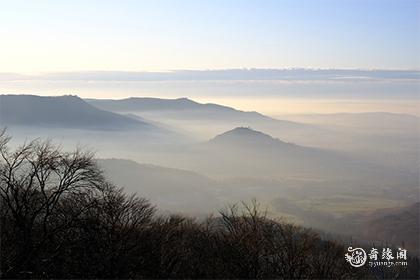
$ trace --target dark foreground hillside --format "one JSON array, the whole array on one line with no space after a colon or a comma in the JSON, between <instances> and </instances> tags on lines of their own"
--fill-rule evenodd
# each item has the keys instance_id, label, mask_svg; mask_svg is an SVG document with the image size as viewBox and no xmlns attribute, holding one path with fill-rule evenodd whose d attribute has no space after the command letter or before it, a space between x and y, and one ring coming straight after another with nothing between
<instances>
[{"instance_id":1,"label":"dark foreground hillside","mask_svg":"<svg viewBox=\"0 0 420 280\"><path fill-rule=\"evenodd\" d=\"M160 216L149 202L136 196L128 196L104 180L90 153L81 151L70 153L62 152L49 143L32 142L14 150L7 149L8 139L3 133L0 137L1 251L1 278L8 278L220 278L271 278L294 279L353 279L378 278L385 279L418 278L418 259L410 259L408 269L372 271L367 268L352 268L345 260L346 247L333 241L323 240L311 230L272 220L259 211L256 203L239 207L230 207L219 215L200 222L183 216Z\"/></svg>"}]
</instances>

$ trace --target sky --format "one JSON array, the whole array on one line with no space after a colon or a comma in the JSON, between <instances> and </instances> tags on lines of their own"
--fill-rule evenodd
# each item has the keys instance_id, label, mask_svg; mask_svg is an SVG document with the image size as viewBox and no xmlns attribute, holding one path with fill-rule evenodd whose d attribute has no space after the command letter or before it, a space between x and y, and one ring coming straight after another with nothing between
<instances>
[{"instance_id":1,"label":"sky","mask_svg":"<svg viewBox=\"0 0 420 280\"><path fill-rule=\"evenodd\" d=\"M0 0L0 94L22 94L53 95L72 94L87 98L123 98L131 96L145 96L169 98L188 97L198 101L221 103L246 110L256 110L273 114L295 112L390 111L420 115L419 105L420 89L420 1L416 0L176 0Z\"/></svg>"},{"instance_id":2,"label":"sky","mask_svg":"<svg viewBox=\"0 0 420 280\"><path fill-rule=\"evenodd\" d=\"M241 0L156 0L150 1L132 0L75 0L69 1L23 0L0 0L0 72L15 73L45 73L69 71L161 71L181 69L274 68L347 68L378 69L420 69L420 1L414 0Z\"/></svg>"}]
</instances>

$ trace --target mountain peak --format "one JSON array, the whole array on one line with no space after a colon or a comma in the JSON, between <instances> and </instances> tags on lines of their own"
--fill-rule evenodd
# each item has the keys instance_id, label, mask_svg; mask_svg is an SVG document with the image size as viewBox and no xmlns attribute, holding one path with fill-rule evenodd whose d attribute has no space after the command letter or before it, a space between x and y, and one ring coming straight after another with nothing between
<instances>
[{"instance_id":1,"label":"mountain peak","mask_svg":"<svg viewBox=\"0 0 420 280\"><path fill-rule=\"evenodd\" d=\"M264 133L253 129L250 127L244 127L240 126L242 127L237 127L222 134L221 135L233 134L236 135L245 135L243 136L250 135L261 136L266 137L273 138L267 134Z\"/></svg>"},{"instance_id":2,"label":"mountain peak","mask_svg":"<svg viewBox=\"0 0 420 280\"><path fill-rule=\"evenodd\" d=\"M243 143L250 144L272 144L276 143L277 144L281 143L286 144L286 143L274 138L269 135L259 131L253 129L249 127L237 127L233 129L216 136L210 142L216 143L231 144L239 144Z\"/></svg>"},{"instance_id":3,"label":"mountain peak","mask_svg":"<svg viewBox=\"0 0 420 280\"><path fill-rule=\"evenodd\" d=\"M180 98L175 99L176 101L183 102L194 103L198 103L192 100L187 97L182 97Z\"/></svg>"}]
</instances>

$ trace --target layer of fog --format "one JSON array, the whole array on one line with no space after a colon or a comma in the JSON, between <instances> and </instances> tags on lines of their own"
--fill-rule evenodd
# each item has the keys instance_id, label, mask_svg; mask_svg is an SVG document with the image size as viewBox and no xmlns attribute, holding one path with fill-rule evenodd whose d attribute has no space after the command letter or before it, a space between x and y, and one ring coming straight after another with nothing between
<instances>
[{"instance_id":1,"label":"layer of fog","mask_svg":"<svg viewBox=\"0 0 420 280\"><path fill-rule=\"evenodd\" d=\"M51 139L67 150L74 149L77 145L95 151L101 165L109 179L130 192L137 192L165 210L204 215L216 211L228 203L256 198L268 207L270 215L287 217L291 221L342 233L349 228L343 228L343 221L358 229L359 214L389 208L405 207L419 200L419 130L417 117L389 113L287 115L287 121L274 119L259 115L215 108L222 111L217 114L194 110L119 111L115 113L152 124L166 133L125 130L95 130L61 127L8 125L8 133L14 137L12 144L17 145L32 138ZM215 137L237 127L244 127L245 134L234 134L234 139L224 137L220 142Z\"/></svg>"}]
</instances>

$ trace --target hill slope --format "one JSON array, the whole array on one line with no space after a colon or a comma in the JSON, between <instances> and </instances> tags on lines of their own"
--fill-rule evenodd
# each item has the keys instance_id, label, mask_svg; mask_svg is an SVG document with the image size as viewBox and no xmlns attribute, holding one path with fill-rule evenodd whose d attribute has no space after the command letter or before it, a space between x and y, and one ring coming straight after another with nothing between
<instances>
[{"instance_id":1,"label":"hill slope","mask_svg":"<svg viewBox=\"0 0 420 280\"><path fill-rule=\"evenodd\" d=\"M405 247L412 251L414 251L418 254L420 249L419 249L420 219L419 221L420 211L420 202L404 207L393 209L389 209L379 210L371 214L366 220L364 225L359 228L366 229L362 232L365 238L373 240L387 240L392 243L401 245L405 242Z\"/></svg>"},{"instance_id":2,"label":"hill slope","mask_svg":"<svg viewBox=\"0 0 420 280\"><path fill-rule=\"evenodd\" d=\"M200 173L220 176L239 177L244 176L278 178L303 178L321 180L352 180L363 181L367 184L373 182L386 182L395 181L402 178L406 175L393 170L387 169L334 152L322 149L308 147L285 142L274 138L267 134L246 127L239 127L218 135L210 140L202 143L185 152L191 160L184 161L188 165L182 166L182 168L196 171Z\"/></svg>"},{"instance_id":3,"label":"hill slope","mask_svg":"<svg viewBox=\"0 0 420 280\"><path fill-rule=\"evenodd\" d=\"M159 112L178 119L188 119L192 118L199 119L206 119L210 118L214 120L221 119L230 120L234 119L239 120L244 120L249 119L261 121L277 121L294 126L298 126L301 124L289 121L282 121L276 120L256 112L249 112L237 110L231 107L209 103L205 104L199 103L187 98L170 99L150 98L145 98L131 97L133 98L122 99L120 100L86 99L87 102L92 105L99 108L115 112L131 112L148 113Z\"/></svg>"},{"instance_id":4,"label":"hill slope","mask_svg":"<svg viewBox=\"0 0 420 280\"><path fill-rule=\"evenodd\" d=\"M186 210L190 212L199 212L217 208L219 205L215 195L217 186L217 182L209 178L193 172L178 169L161 167L156 165L142 164L130 160L118 159L103 159L98 161L99 165L104 171L106 177L119 186L124 187L127 192L135 192L142 196L147 198L158 205L167 210Z\"/></svg>"},{"instance_id":5,"label":"hill slope","mask_svg":"<svg viewBox=\"0 0 420 280\"><path fill-rule=\"evenodd\" d=\"M86 99L88 103L99 108L119 113L130 113L139 115L149 120L161 123L168 125L195 137L201 141L209 138L213 136L218 132L240 126L250 126L269 133L276 136L284 135L286 141L297 141L302 138L310 138L314 135L325 135L329 133L317 125L304 124L292 121L275 119L254 111L242 111L231 107L209 103L205 104L196 102L187 98L170 99L148 98L128 98L120 100L108 100Z\"/></svg>"},{"instance_id":6,"label":"hill slope","mask_svg":"<svg viewBox=\"0 0 420 280\"><path fill-rule=\"evenodd\" d=\"M29 95L0 95L0 124L5 125L47 126L65 128L113 129L143 129L152 128L153 126L147 123L114 113L102 110L90 105L80 98L76 96L66 96L48 97Z\"/></svg>"},{"instance_id":7,"label":"hill slope","mask_svg":"<svg viewBox=\"0 0 420 280\"><path fill-rule=\"evenodd\" d=\"M284 142L278 139L273 138L269 135L259 131L254 130L248 127L238 127L218 135L208 142L214 145L231 145L237 147L247 145L253 145L257 149L264 145L265 146L270 146L281 145L291 147L295 145Z\"/></svg>"}]
</instances>

